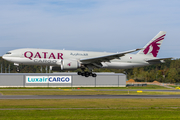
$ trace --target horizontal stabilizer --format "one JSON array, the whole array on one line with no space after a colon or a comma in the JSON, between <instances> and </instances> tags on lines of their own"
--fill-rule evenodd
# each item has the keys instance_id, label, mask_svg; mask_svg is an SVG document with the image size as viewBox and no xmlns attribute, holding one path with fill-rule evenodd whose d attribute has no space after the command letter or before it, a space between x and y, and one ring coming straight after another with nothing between
<instances>
[{"instance_id":1,"label":"horizontal stabilizer","mask_svg":"<svg viewBox=\"0 0 180 120\"><path fill-rule=\"evenodd\" d=\"M153 59L148 60L145 62L161 62L161 60L172 59L174 59L172 57L170 58L165 58Z\"/></svg>"}]
</instances>

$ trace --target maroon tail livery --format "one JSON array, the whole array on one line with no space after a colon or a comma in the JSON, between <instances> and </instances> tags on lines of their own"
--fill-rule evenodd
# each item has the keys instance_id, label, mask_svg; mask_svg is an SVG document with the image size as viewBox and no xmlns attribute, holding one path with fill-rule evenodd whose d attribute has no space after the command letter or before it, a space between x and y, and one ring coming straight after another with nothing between
<instances>
[{"instance_id":1,"label":"maroon tail livery","mask_svg":"<svg viewBox=\"0 0 180 120\"><path fill-rule=\"evenodd\" d=\"M160 31L146 46L144 46L144 49L138 52L138 54L142 54L149 55L155 57L157 57L157 55L160 49L160 47L163 41L166 34L166 32L162 31Z\"/></svg>"}]
</instances>

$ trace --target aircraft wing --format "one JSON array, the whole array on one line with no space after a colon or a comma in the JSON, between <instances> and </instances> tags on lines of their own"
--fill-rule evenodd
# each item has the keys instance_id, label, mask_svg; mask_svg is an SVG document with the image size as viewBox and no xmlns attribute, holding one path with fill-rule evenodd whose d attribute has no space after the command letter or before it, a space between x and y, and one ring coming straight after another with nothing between
<instances>
[{"instance_id":1,"label":"aircraft wing","mask_svg":"<svg viewBox=\"0 0 180 120\"><path fill-rule=\"evenodd\" d=\"M159 58L157 59L152 59L145 61L148 62L161 62L163 60L170 59L174 59L172 58Z\"/></svg>"},{"instance_id":2,"label":"aircraft wing","mask_svg":"<svg viewBox=\"0 0 180 120\"><path fill-rule=\"evenodd\" d=\"M80 59L80 62L84 63L83 64L98 63L104 62L108 62L113 59L117 59L115 58L119 59L119 57L121 57L125 55L126 54L140 50L142 49L135 49L133 50L127 51L113 54L102 56L95 57L91 58Z\"/></svg>"}]
</instances>

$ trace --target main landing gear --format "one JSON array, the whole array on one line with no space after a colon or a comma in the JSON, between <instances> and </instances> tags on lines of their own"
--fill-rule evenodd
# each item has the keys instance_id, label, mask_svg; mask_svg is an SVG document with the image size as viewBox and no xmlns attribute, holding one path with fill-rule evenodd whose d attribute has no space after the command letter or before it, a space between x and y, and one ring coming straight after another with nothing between
<instances>
[{"instance_id":1,"label":"main landing gear","mask_svg":"<svg viewBox=\"0 0 180 120\"><path fill-rule=\"evenodd\" d=\"M77 74L82 76L89 77L90 76L94 77L98 76L94 73L90 72L78 72Z\"/></svg>"},{"instance_id":2,"label":"main landing gear","mask_svg":"<svg viewBox=\"0 0 180 120\"><path fill-rule=\"evenodd\" d=\"M78 72L77 74L82 76L89 77L89 76L96 77L97 76L96 73L92 73L92 70L89 71L91 72L85 72L85 68L81 68L82 70L82 72Z\"/></svg>"}]
</instances>

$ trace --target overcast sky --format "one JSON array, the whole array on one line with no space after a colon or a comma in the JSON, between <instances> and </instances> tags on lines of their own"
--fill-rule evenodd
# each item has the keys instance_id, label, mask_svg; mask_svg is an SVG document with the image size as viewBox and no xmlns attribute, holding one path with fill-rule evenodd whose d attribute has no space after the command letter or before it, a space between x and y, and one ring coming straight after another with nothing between
<instances>
[{"instance_id":1,"label":"overcast sky","mask_svg":"<svg viewBox=\"0 0 180 120\"><path fill-rule=\"evenodd\" d=\"M180 58L180 0L0 0L0 55L4 55L7 51L19 48L36 48L55 49L82 50L93 51L120 52L143 47L147 43L160 31L166 31L167 33L160 50L158 57L171 57Z\"/></svg>"}]
</instances>

